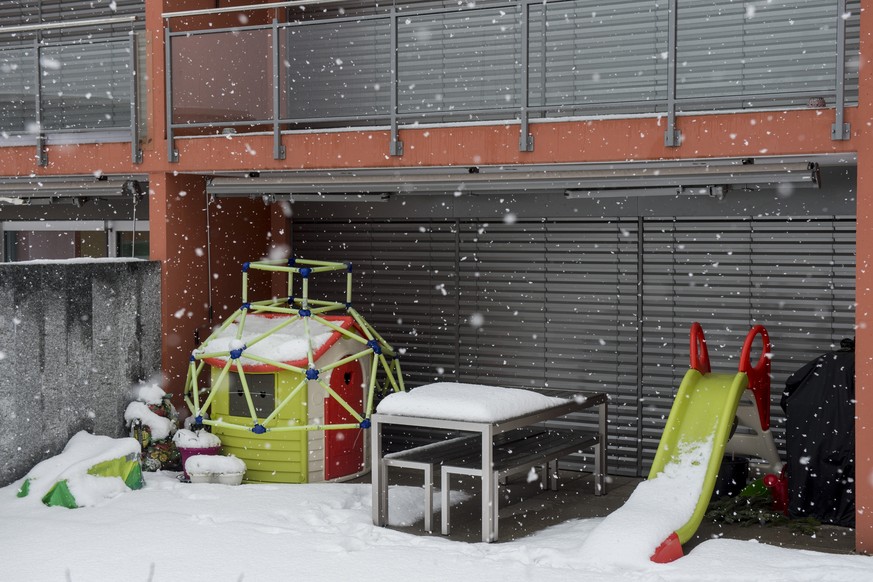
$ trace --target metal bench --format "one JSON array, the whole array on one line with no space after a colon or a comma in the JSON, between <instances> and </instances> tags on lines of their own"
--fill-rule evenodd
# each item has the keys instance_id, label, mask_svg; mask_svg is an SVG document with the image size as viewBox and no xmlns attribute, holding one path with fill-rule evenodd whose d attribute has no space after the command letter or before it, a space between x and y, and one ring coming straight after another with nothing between
<instances>
[{"instance_id":1,"label":"metal bench","mask_svg":"<svg viewBox=\"0 0 873 582\"><path fill-rule=\"evenodd\" d=\"M385 454L382 459L383 472L386 477L383 481L387 489L387 468L392 467L422 471L424 492L424 529L428 532L433 532L433 496L435 467L448 463L461 463L468 458L478 458L481 450L481 435L472 434L447 439ZM509 446L514 442L519 442L547 433L542 429L523 428L495 436L495 450ZM386 498L386 519L389 511Z\"/></svg>"},{"instance_id":2,"label":"metal bench","mask_svg":"<svg viewBox=\"0 0 873 582\"><path fill-rule=\"evenodd\" d=\"M501 480L510 475L528 471L539 466L546 467L543 485L556 490L557 460L563 457L590 447L595 447L595 495L602 495L605 491L603 469L603 447L595 446L601 443L598 433L584 433L562 430L549 430L509 440L494 447L492 488L489 492L488 502L491 512L494 540L497 536L498 510L498 491ZM478 451L472 451L466 455L444 460L441 467L442 535L448 535L450 531L450 507L448 501L451 489L450 480L452 475L466 475L482 477L481 456Z\"/></svg>"},{"instance_id":3,"label":"metal bench","mask_svg":"<svg viewBox=\"0 0 873 582\"><path fill-rule=\"evenodd\" d=\"M424 529L428 532L432 532L434 472L435 466L440 464L447 459L452 459L469 455L471 450L477 450L481 448L479 435L468 435L449 439L387 454L382 458L383 472L386 478L383 482L387 489L387 468L392 467L417 470L423 471L424 501ZM386 494L386 519L389 511Z\"/></svg>"}]
</instances>

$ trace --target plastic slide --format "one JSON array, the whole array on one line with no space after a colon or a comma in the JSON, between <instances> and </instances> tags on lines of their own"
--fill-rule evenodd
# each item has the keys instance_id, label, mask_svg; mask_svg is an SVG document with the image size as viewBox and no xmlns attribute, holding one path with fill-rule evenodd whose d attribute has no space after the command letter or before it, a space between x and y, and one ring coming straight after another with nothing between
<instances>
[{"instance_id":1,"label":"plastic slide","mask_svg":"<svg viewBox=\"0 0 873 582\"><path fill-rule=\"evenodd\" d=\"M761 395L766 388L766 401L769 408L769 395L770 345L766 330L760 325L752 329L746 339L738 373L711 373L709 356L701 326L695 322L691 331L691 367L682 381L666 424L648 479L656 479L668 464L678 460L681 443L705 442L712 438L712 450L704 476L700 495L692 515L685 524L674 532L655 550L650 560L660 563L670 562L683 556L682 545L692 537L703 519L713 491L727 443L730 439L738 406L746 388L751 389L758 403L765 401ZM755 367L751 366L749 356L754 338L760 334L764 344L760 360Z\"/></svg>"}]
</instances>

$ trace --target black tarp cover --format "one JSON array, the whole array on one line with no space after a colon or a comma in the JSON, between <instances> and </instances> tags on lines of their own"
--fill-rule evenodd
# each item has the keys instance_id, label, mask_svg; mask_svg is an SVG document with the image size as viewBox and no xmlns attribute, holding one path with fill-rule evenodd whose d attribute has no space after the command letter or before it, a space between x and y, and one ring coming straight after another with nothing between
<instances>
[{"instance_id":1,"label":"black tarp cover","mask_svg":"<svg viewBox=\"0 0 873 582\"><path fill-rule=\"evenodd\" d=\"M812 517L824 523L853 527L855 520L854 456L854 341L843 340L841 350L824 354L799 369L787 379L781 405L786 414L786 432L788 495L788 511L791 518Z\"/></svg>"}]
</instances>

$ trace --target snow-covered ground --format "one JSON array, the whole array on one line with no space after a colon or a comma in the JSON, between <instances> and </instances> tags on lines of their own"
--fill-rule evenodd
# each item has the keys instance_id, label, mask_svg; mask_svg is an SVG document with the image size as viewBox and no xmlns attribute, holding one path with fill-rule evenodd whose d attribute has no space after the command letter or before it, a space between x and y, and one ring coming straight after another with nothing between
<instances>
[{"instance_id":1,"label":"snow-covered ground","mask_svg":"<svg viewBox=\"0 0 873 582\"><path fill-rule=\"evenodd\" d=\"M628 543L600 549L604 556L582 555L581 548L589 534L602 520L575 520L549 528L527 538L493 544L457 542L437 536L420 536L372 525L369 484L254 485L182 484L173 473L147 473L145 489L127 492L94 506L72 510L41 505L36 498L15 498L19 482L0 489L0 579L4 582L76 582L153 581L216 582L301 580L406 582L445 581L621 581L868 582L873 580L873 557L836 555L784 549L753 542L719 539L703 543L677 562L661 565L627 555L636 531L627 531ZM394 523L411 523L421 519L421 488L391 487L391 518Z\"/></svg>"}]
</instances>

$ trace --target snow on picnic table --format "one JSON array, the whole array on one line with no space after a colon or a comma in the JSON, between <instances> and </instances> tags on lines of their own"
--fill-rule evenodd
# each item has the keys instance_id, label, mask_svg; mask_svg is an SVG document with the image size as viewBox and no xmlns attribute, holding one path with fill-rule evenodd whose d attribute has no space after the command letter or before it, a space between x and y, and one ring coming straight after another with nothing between
<instances>
[{"instance_id":1,"label":"snow on picnic table","mask_svg":"<svg viewBox=\"0 0 873 582\"><path fill-rule=\"evenodd\" d=\"M308 582L349 580L389 582L465 581L490 582L524 581L647 582L869 582L873 577L873 558L789 550L747 541L713 540L703 543L677 562L665 565L642 561L634 567L617 567L614 560L582 557L579 551L587 536L601 520L572 520L519 540L490 544L453 541L438 535L421 536L371 524L371 492L369 484L245 485L181 484L174 473L147 474L144 489L125 493L98 506L71 510L28 503L14 497L18 483L0 489L0 578L5 582L113 582L119 580L162 582L198 582L304 580ZM423 513L420 487L391 487L392 524L419 524ZM614 556L633 546L619 543L607 551ZM625 538L630 542L636 534L631 528Z\"/></svg>"},{"instance_id":2,"label":"snow on picnic table","mask_svg":"<svg viewBox=\"0 0 873 582\"><path fill-rule=\"evenodd\" d=\"M377 407L377 412L381 414L478 422L496 422L557 406L566 402L565 399L546 396L535 391L464 383L441 382L421 386L406 392L393 393L384 398Z\"/></svg>"}]
</instances>

